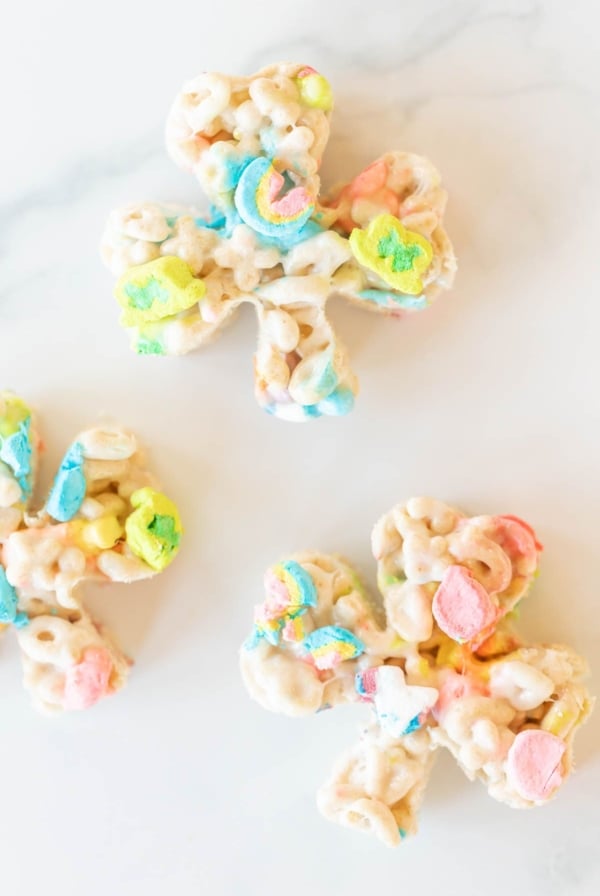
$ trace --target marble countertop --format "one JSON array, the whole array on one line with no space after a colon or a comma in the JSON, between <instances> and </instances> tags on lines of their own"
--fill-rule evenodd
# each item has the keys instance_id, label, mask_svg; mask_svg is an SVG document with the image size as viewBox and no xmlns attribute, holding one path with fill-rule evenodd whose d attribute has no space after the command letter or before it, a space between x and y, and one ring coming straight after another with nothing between
<instances>
[{"instance_id":1,"label":"marble countertop","mask_svg":"<svg viewBox=\"0 0 600 896\"><path fill-rule=\"evenodd\" d=\"M420 835L394 851L322 820L313 793L365 718L359 707L297 721L267 714L248 700L238 676L237 649L248 628L265 566L291 550L314 546L351 556L373 582L368 536L373 522L394 503L412 494L433 494L475 513L512 512L533 522L546 548L541 576L522 614L522 627L532 639L568 641L592 661L592 689L600 694L598 596L600 307L597 241L600 221L598 4L590 1L417 2L328 0L197 3L173 0L166 6L110 0L98 5L37 1L12 7L0 62L4 128L1 156L0 380L40 408L46 444L46 483L71 435L106 412L139 432L186 521L187 543L174 567L152 583L90 591L90 603L137 661L128 689L90 712L48 720L34 714L23 691L16 644L8 631L0 646L0 704L2 885L12 896L85 894L263 896L388 891L497 896L590 896L600 890L600 711L582 731L576 744L577 772L552 804L542 811L516 812L492 801L479 785L468 783L447 756L439 758L422 811ZM433 158L450 193L447 223L461 264L454 290L431 310L399 324L334 301L332 316L361 380L361 397L350 417L300 426L269 419L253 403L251 366L256 324L249 310L216 344L181 360L142 360L129 352L96 245L109 209L131 199L200 200L200 188L168 161L161 136L165 114L182 81L205 69L247 73L278 58L305 61L327 74L338 100L323 176L327 183L351 175L388 148L410 149Z\"/></svg>"}]
</instances>

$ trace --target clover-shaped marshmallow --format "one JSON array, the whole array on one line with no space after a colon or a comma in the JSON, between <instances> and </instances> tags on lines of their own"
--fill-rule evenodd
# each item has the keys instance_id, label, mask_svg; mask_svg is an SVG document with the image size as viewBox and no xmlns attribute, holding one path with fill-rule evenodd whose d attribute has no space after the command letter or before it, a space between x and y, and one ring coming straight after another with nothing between
<instances>
[{"instance_id":1,"label":"clover-shaped marshmallow","mask_svg":"<svg viewBox=\"0 0 600 896\"><path fill-rule=\"evenodd\" d=\"M353 569L339 557L312 553L297 554L269 569L265 577L266 599L255 608L254 629L239 653L243 678L250 695L266 709L297 717L345 703L367 702L373 709L373 719L355 746L338 760L329 781L319 790L318 805L325 817L351 827L374 832L388 846L417 831L417 815L437 746L446 746L469 778L482 780L492 797L514 807L539 806L551 798L572 767L572 741L576 730L590 712L593 702L580 682L586 672L585 662L569 648L561 645L523 645L511 629L507 616L526 592L536 572L541 548L530 526L513 516L469 517L434 499L416 498L394 508L377 523L372 536L382 602L370 595Z\"/></svg>"},{"instance_id":2,"label":"clover-shaped marshmallow","mask_svg":"<svg viewBox=\"0 0 600 896\"><path fill-rule=\"evenodd\" d=\"M14 625L23 657L25 686L38 709L48 712L87 708L124 685L131 663L83 607L78 586L86 581L130 582L151 577L166 568L178 551L182 530L178 512L172 501L156 490L156 481L146 468L144 456L134 436L118 428L96 428L80 433L66 453L43 509L33 514L29 508L41 444L33 413L23 400L10 393L0 393L0 627Z\"/></svg>"},{"instance_id":3,"label":"clover-shaped marshmallow","mask_svg":"<svg viewBox=\"0 0 600 896\"><path fill-rule=\"evenodd\" d=\"M121 323L132 331L134 349L141 354L183 354L210 340L245 301L254 304L259 322L258 349L255 356L256 397L260 405L270 413L289 421L344 414L352 409L358 386L346 355L325 314L328 296L338 292L365 308L397 316L427 307L453 280L456 265L452 247L442 224L447 197L437 172L426 159L408 153L389 152L329 196L321 197L318 171L328 138L333 96L327 80L308 66L276 63L247 78L205 72L185 85L175 102L167 121L167 147L175 162L196 176L212 205L208 218L195 210L151 203L132 204L111 213L102 242L102 255L109 268L119 277L115 293L122 310Z\"/></svg>"}]
</instances>

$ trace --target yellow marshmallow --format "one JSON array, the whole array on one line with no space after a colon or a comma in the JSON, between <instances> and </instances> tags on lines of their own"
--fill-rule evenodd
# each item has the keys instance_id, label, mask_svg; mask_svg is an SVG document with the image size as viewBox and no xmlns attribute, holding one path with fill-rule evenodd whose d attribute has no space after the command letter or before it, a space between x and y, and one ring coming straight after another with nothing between
<instances>
[{"instance_id":1,"label":"yellow marshmallow","mask_svg":"<svg viewBox=\"0 0 600 896\"><path fill-rule=\"evenodd\" d=\"M124 534L124 530L114 515L107 515L88 522L73 521L70 526L72 535L78 547L87 553L94 553L100 550L106 550L112 548Z\"/></svg>"}]
</instances>

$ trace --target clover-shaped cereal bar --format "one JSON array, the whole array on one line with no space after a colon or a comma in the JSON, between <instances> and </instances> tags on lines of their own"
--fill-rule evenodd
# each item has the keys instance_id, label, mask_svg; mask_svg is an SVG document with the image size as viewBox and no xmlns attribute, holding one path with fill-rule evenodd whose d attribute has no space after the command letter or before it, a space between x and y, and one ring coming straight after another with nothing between
<instances>
[{"instance_id":1,"label":"clover-shaped cereal bar","mask_svg":"<svg viewBox=\"0 0 600 896\"><path fill-rule=\"evenodd\" d=\"M313 553L298 554L269 569L265 578L266 600L255 609L254 629L239 653L243 678L250 695L266 709L297 717L346 703L370 703L374 717L357 744L336 762L331 777L318 793L318 807L328 819L373 833L390 846L416 831L418 813L437 746L446 746L469 778L482 780L492 797L516 808L541 805L551 798L571 769L573 734L589 713L593 702L581 682L586 672L585 661L563 645L524 645L511 629L509 615L527 591L537 571L540 547L530 526L512 516L469 517L434 499L416 498L394 508L376 524L372 540L382 601L371 597L355 571L340 557Z\"/></svg>"},{"instance_id":2,"label":"clover-shaped cereal bar","mask_svg":"<svg viewBox=\"0 0 600 896\"><path fill-rule=\"evenodd\" d=\"M166 568L177 553L182 532L181 522L175 504L158 491L134 435L117 428L94 428L81 433L66 453L44 507L35 514L29 509L40 446L35 416L25 402L11 393L0 393L0 629L13 624L23 656L24 683L38 709L48 712L86 708L125 685L131 663L84 608L78 586L86 581L130 582L151 577Z\"/></svg>"},{"instance_id":3,"label":"clover-shaped cereal bar","mask_svg":"<svg viewBox=\"0 0 600 896\"><path fill-rule=\"evenodd\" d=\"M173 106L167 122L167 148L176 163L196 176L212 205L208 219L193 209L150 203L132 204L111 213L102 242L102 258L119 279L115 292L122 309L121 323L133 332L133 347L141 354L183 354L210 340L245 301L255 305L260 328L255 363L256 396L260 405L270 413L287 420L305 420L323 415L341 415L352 409L358 386L344 350L325 315L328 296L338 292L365 308L397 316L427 307L453 280L456 265L452 247L442 224L447 197L437 172L427 160L409 153L388 152L328 197L320 197L319 169L328 138L333 98L328 81L310 67L286 63L272 65L247 78L205 72L184 86Z\"/></svg>"}]
</instances>

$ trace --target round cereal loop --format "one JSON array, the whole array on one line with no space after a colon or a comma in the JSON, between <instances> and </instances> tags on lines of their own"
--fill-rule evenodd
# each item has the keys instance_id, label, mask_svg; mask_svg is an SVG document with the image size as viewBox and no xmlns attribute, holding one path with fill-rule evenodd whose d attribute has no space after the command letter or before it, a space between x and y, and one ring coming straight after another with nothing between
<instances>
[{"instance_id":1,"label":"round cereal loop","mask_svg":"<svg viewBox=\"0 0 600 896\"><path fill-rule=\"evenodd\" d=\"M330 779L317 792L317 807L326 818L350 828L374 834L385 846L397 847L406 836L415 834L417 830L417 813L423 797L433 761L428 738L425 734L407 737L403 744L389 739L373 728L366 731L357 745L350 749L335 762Z\"/></svg>"}]
</instances>

